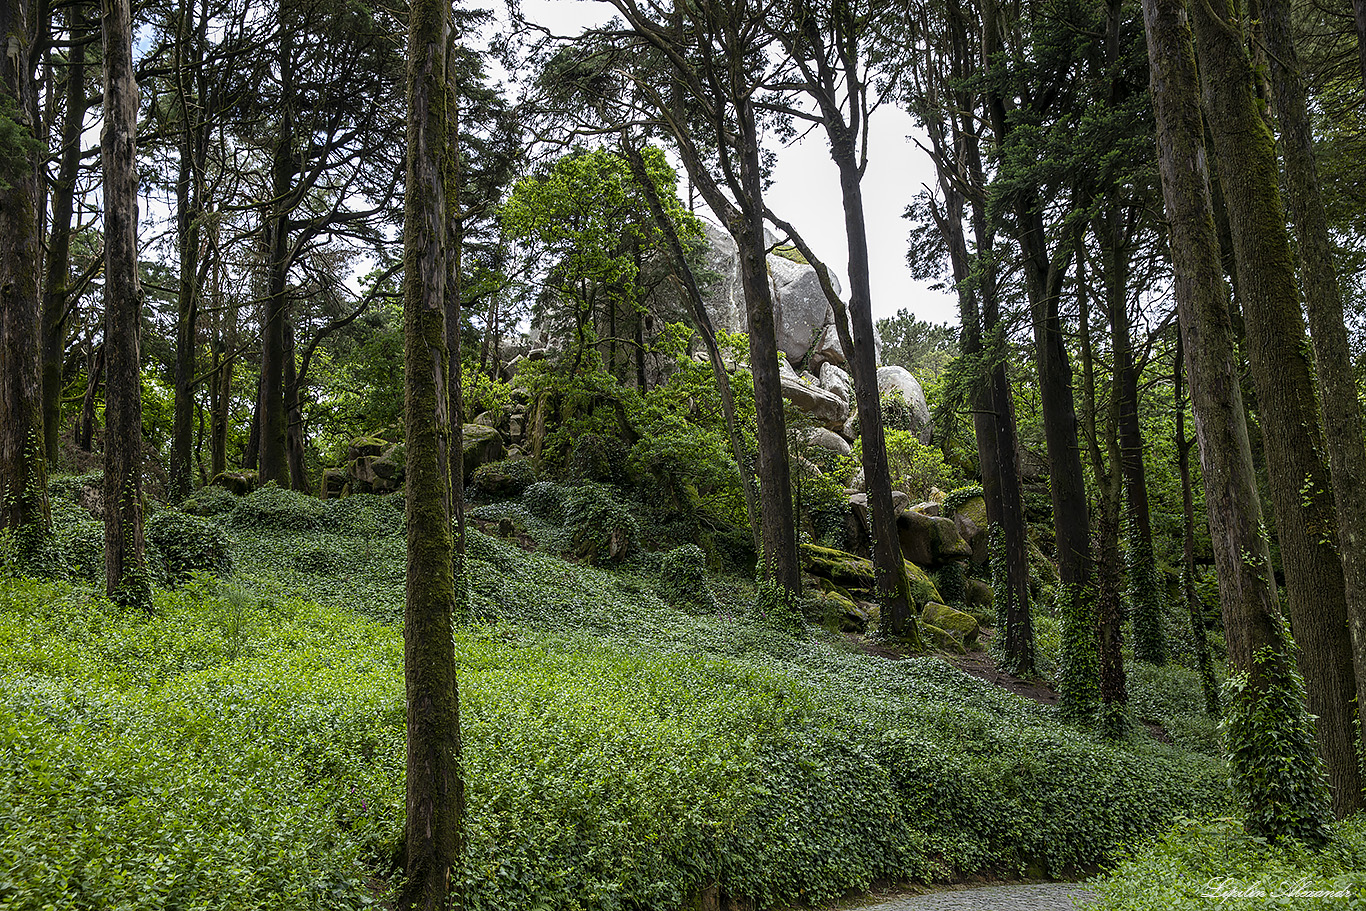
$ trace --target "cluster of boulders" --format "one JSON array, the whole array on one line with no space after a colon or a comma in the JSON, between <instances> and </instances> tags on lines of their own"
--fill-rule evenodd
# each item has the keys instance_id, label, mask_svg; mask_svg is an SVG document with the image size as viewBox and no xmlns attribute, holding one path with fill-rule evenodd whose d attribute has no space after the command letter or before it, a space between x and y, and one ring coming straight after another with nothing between
<instances>
[{"instance_id":1,"label":"cluster of boulders","mask_svg":"<svg viewBox=\"0 0 1366 911\"><path fill-rule=\"evenodd\" d=\"M985 504L981 495L962 498L947 515L945 494L937 491L931 500L914 504L904 493L892 492L900 547L910 585L909 592L919 613L924 634L938 648L960 652L976 648L980 624L991 617L992 593L989 585L965 575L967 563L985 566L988 557ZM850 489L845 550L803 546L804 567L817 607L847 632L862 632L879 616L870 551L870 516L866 493ZM957 579L953 599L945 597L935 579Z\"/></svg>"}]
</instances>

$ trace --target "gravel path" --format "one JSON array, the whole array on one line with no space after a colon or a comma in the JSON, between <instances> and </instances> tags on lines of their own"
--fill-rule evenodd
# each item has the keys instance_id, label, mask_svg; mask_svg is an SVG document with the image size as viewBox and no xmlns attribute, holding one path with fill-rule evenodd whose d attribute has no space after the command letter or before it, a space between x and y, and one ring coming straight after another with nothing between
<instances>
[{"instance_id":1,"label":"gravel path","mask_svg":"<svg viewBox=\"0 0 1366 911\"><path fill-rule=\"evenodd\" d=\"M1082 886L1068 883L1046 883L1042 884L979 887L903 897L864 907L858 911L1072 911L1083 908L1095 895Z\"/></svg>"}]
</instances>

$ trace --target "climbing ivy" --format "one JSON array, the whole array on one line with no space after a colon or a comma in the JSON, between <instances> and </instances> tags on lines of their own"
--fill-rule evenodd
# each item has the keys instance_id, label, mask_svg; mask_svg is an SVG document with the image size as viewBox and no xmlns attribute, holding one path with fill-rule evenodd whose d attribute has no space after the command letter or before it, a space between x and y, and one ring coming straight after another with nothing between
<instances>
[{"instance_id":1,"label":"climbing ivy","mask_svg":"<svg viewBox=\"0 0 1366 911\"><path fill-rule=\"evenodd\" d=\"M1220 726L1228 759L1231 787L1244 810L1245 826L1251 834L1272 840L1288 837L1318 846L1329 839L1330 812L1327 779L1315 748L1312 720L1307 711L1304 683L1291 661L1265 646L1254 655L1252 674L1242 671L1230 675L1224 686L1225 715Z\"/></svg>"},{"instance_id":2,"label":"climbing ivy","mask_svg":"<svg viewBox=\"0 0 1366 911\"><path fill-rule=\"evenodd\" d=\"M1159 574L1151 541L1144 541L1130 530L1127 558L1135 659L1157 665L1165 664L1167 658L1167 648L1162 627L1163 599Z\"/></svg>"},{"instance_id":3,"label":"climbing ivy","mask_svg":"<svg viewBox=\"0 0 1366 911\"><path fill-rule=\"evenodd\" d=\"M1062 636L1058 678L1059 710L1064 717L1075 722L1089 722L1094 718L1099 699L1099 660L1097 648L1094 602L1094 593L1091 587L1059 582L1057 597Z\"/></svg>"}]
</instances>

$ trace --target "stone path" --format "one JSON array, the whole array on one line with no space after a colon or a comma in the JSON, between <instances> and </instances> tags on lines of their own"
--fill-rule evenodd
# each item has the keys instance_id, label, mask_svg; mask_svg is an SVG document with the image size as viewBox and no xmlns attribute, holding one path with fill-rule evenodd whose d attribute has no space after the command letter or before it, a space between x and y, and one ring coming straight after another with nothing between
<instances>
[{"instance_id":1,"label":"stone path","mask_svg":"<svg viewBox=\"0 0 1366 911\"><path fill-rule=\"evenodd\" d=\"M1041 884L978 887L908 896L861 907L858 911L1072 911L1083 908L1095 895L1083 886L1069 883L1045 883Z\"/></svg>"}]
</instances>

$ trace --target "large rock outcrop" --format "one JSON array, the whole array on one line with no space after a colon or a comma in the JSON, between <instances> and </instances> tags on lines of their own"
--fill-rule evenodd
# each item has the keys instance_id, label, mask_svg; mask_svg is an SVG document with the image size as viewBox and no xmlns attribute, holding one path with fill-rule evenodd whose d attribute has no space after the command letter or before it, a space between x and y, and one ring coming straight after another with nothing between
<instances>
[{"instance_id":1,"label":"large rock outcrop","mask_svg":"<svg viewBox=\"0 0 1366 911\"><path fill-rule=\"evenodd\" d=\"M907 369L897 366L884 366L878 368L877 375L879 394L884 398L897 393L910 410L913 432L917 433L922 443L929 444L932 433L932 425L930 412L922 388L914 376Z\"/></svg>"}]
</instances>

